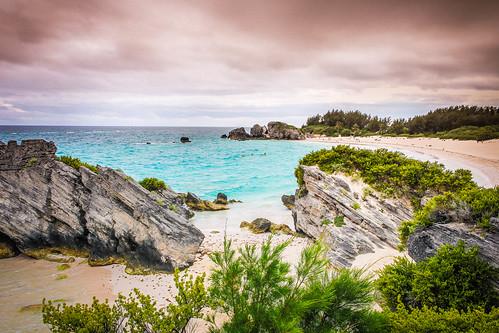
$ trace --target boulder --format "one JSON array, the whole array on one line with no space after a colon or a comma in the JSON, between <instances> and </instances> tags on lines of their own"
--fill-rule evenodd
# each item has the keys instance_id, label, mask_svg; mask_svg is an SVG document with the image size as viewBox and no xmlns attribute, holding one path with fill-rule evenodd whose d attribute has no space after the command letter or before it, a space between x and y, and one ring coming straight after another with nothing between
<instances>
[{"instance_id":1,"label":"boulder","mask_svg":"<svg viewBox=\"0 0 499 333\"><path fill-rule=\"evenodd\" d=\"M267 129L264 125L263 127L258 124L256 124L251 128L250 132L251 136L255 138L263 138L267 131Z\"/></svg>"},{"instance_id":2,"label":"boulder","mask_svg":"<svg viewBox=\"0 0 499 333\"><path fill-rule=\"evenodd\" d=\"M412 207L409 201L390 199L385 199L375 191L362 201L355 199L354 194L349 189L356 187L368 187L361 181L357 181L354 187L354 180L345 176L325 173L315 166L303 166L299 166L303 171L303 185L296 191L295 205L292 210L296 231L315 239L321 238L331 249L329 256L334 265L342 267L349 267L358 255L375 252L379 248L390 247L397 250L399 242L398 228L402 222L412 217Z\"/></svg>"},{"instance_id":3,"label":"boulder","mask_svg":"<svg viewBox=\"0 0 499 333\"><path fill-rule=\"evenodd\" d=\"M226 195L223 193L218 193L217 196L216 200L213 202L216 204L226 205L228 204L228 200Z\"/></svg>"},{"instance_id":4,"label":"boulder","mask_svg":"<svg viewBox=\"0 0 499 333\"><path fill-rule=\"evenodd\" d=\"M251 135L248 134L243 127L239 127L241 128L237 128L230 131L228 135L228 138L232 140L247 140L251 138Z\"/></svg>"},{"instance_id":5,"label":"boulder","mask_svg":"<svg viewBox=\"0 0 499 333\"><path fill-rule=\"evenodd\" d=\"M247 228L252 232L256 234L260 234L269 232L274 233L280 233L290 235L296 235L296 233L288 226L284 224L277 224L273 223L267 219L263 218L258 218L250 222L244 221L240 223L240 228Z\"/></svg>"},{"instance_id":6,"label":"boulder","mask_svg":"<svg viewBox=\"0 0 499 333\"><path fill-rule=\"evenodd\" d=\"M188 192L185 197L185 201L188 207L194 210L199 211L216 211L225 210L229 209L227 205L228 204L220 204L206 200L203 200L194 194L190 192Z\"/></svg>"},{"instance_id":7,"label":"boulder","mask_svg":"<svg viewBox=\"0 0 499 333\"><path fill-rule=\"evenodd\" d=\"M291 125L281 122L269 122L267 126L268 132L268 136L270 139L291 140L301 140L305 139L305 136L301 130Z\"/></svg>"},{"instance_id":8,"label":"boulder","mask_svg":"<svg viewBox=\"0 0 499 333\"><path fill-rule=\"evenodd\" d=\"M181 137L180 140L181 143L187 143L191 142L189 138L187 137Z\"/></svg>"},{"instance_id":9,"label":"boulder","mask_svg":"<svg viewBox=\"0 0 499 333\"><path fill-rule=\"evenodd\" d=\"M222 134L220 138L225 139L227 139L228 138L226 134L223 134L223 136Z\"/></svg>"},{"instance_id":10,"label":"boulder","mask_svg":"<svg viewBox=\"0 0 499 333\"><path fill-rule=\"evenodd\" d=\"M281 198L282 203L289 209L291 209L294 207L295 201L295 195L282 195Z\"/></svg>"},{"instance_id":11,"label":"boulder","mask_svg":"<svg viewBox=\"0 0 499 333\"><path fill-rule=\"evenodd\" d=\"M25 140L19 145L13 140L0 153L0 234L11 240L20 252L37 257L59 254L89 255L89 263L97 264L119 262L127 263L131 267L143 267L148 269L172 271L176 268L184 268L193 263L204 235L183 216L167 208L170 203L168 197L164 197L165 203L160 205L152 194L121 171L97 166L98 174L82 166L77 170L55 159L55 143L42 140Z\"/></svg>"}]
</instances>

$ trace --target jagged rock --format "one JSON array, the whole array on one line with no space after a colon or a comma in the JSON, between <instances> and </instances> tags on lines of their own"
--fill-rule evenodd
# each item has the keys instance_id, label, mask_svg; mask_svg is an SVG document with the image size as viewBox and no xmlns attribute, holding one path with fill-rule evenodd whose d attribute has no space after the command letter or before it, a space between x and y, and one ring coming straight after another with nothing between
<instances>
[{"instance_id":1,"label":"jagged rock","mask_svg":"<svg viewBox=\"0 0 499 333\"><path fill-rule=\"evenodd\" d=\"M188 219L192 218L195 215L185 202L185 198L180 194L167 187L166 189L162 189L158 191L153 191L149 193L154 199L157 204L170 210Z\"/></svg>"},{"instance_id":2,"label":"jagged rock","mask_svg":"<svg viewBox=\"0 0 499 333\"><path fill-rule=\"evenodd\" d=\"M237 128L230 131L228 135L228 138L232 140L247 140L251 138L251 135L247 133L243 127L239 127L241 128Z\"/></svg>"},{"instance_id":3,"label":"jagged rock","mask_svg":"<svg viewBox=\"0 0 499 333\"><path fill-rule=\"evenodd\" d=\"M374 252L377 247L388 247L396 248L399 242L398 227L401 222L412 217L412 210L409 202L387 199L381 200L379 196L374 193L364 199L366 201L357 201L353 195L352 188L361 188L367 186L360 181L355 182L347 176L327 174L315 166L300 166L303 170L303 179L304 185L296 192L295 206L292 210L296 230L312 238L322 238L331 247L330 257L333 263L339 266L349 267L357 255Z\"/></svg>"},{"instance_id":4,"label":"jagged rock","mask_svg":"<svg viewBox=\"0 0 499 333\"><path fill-rule=\"evenodd\" d=\"M181 137L180 140L181 143L188 143L192 141L187 137Z\"/></svg>"},{"instance_id":5,"label":"jagged rock","mask_svg":"<svg viewBox=\"0 0 499 333\"><path fill-rule=\"evenodd\" d=\"M282 195L281 198L282 203L289 209L291 209L294 207L295 203L295 195Z\"/></svg>"},{"instance_id":6,"label":"jagged rock","mask_svg":"<svg viewBox=\"0 0 499 333\"><path fill-rule=\"evenodd\" d=\"M409 238L407 244L409 256L416 261L423 260L434 255L439 247L445 244L449 244L456 245L459 240L463 241L469 246L477 246L480 248L479 253L480 257L495 267L499 269L499 257L498 253L499 245L499 218L491 218L491 224L492 228L488 232L474 228L472 224L456 222L446 223L436 223L425 228L417 229Z\"/></svg>"},{"instance_id":7,"label":"jagged rock","mask_svg":"<svg viewBox=\"0 0 499 333\"><path fill-rule=\"evenodd\" d=\"M263 136L267 134L267 129L264 125L263 127L258 124L256 124L251 128L250 132L251 136L255 138L260 138L265 137Z\"/></svg>"},{"instance_id":8,"label":"jagged rock","mask_svg":"<svg viewBox=\"0 0 499 333\"><path fill-rule=\"evenodd\" d=\"M276 233L281 233L291 235L297 234L288 226L284 224L277 224L273 223L269 220L264 218L258 218L250 222L244 221L240 223L240 228L247 228L252 232L256 234L267 233L267 232Z\"/></svg>"},{"instance_id":9,"label":"jagged rock","mask_svg":"<svg viewBox=\"0 0 499 333\"><path fill-rule=\"evenodd\" d=\"M43 140L26 140L19 145L15 142L10 142L0 155L0 233L12 240L21 252L30 253L46 251L65 254L69 251L89 254L89 262L110 261L125 261L132 266L142 266L154 269L171 271L176 268L184 268L192 263L204 237L202 233L182 216L158 204L152 194L120 171L102 167L95 173L84 167L77 170L55 159L56 148L53 142L47 142Z\"/></svg>"},{"instance_id":10,"label":"jagged rock","mask_svg":"<svg viewBox=\"0 0 499 333\"><path fill-rule=\"evenodd\" d=\"M188 192L186 196L185 201L188 207L195 210L200 211L215 211L226 210L230 208L225 204L218 204L207 200L203 200L198 197L194 194L190 192Z\"/></svg>"},{"instance_id":11,"label":"jagged rock","mask_svg":"<svg viewBox=\"0 0 499 333\"><path fill-rule=\"evenodd\" d=\"M217 196L216 200L213 202L216 204L227 205L228 202L227 197L224 193L218 193Z\"/></svg>"},{"instance_id":12,"label":"jagged rock","mask_svg":"<svg viewBox=\"0 0 499 333\"><path fill-rule=\"evenodd\" d=\"M299 129L291 125L281 122L269 122L267 126L268 133L268 137L271 139L297 140L301 140L305 139L303 132Z\"/></svg>"}]
</instances>

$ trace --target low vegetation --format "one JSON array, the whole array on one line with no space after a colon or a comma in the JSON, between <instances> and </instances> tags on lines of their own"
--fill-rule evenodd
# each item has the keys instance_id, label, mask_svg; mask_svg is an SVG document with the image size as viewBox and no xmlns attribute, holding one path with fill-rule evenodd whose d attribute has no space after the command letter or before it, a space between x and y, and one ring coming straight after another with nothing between
<instances>
[{"instance_id":1,"label":"low vegetation","mask_svg":"<svg viewBox=\"0 0 499 333\"><path fill-rule=\"evenodd\" d=\"M476 184L472 181L471 171L461 169L454 171L446 170L443 165L437 163L425 162L409 158L402 153L389 151L385 149L369 150L340 145L329 149L324 149L310 153L300 160L300 165L316 165L323 171L328 173L341 172L353 176L359 176L366 183L376 190L390 196L406 197L411 200L415 208L420 208L420 199L429 194L441 194L447 191L456 192L472 188L476 188ZM295 172L299 186L303 185L303 171L299 165Z\"/></svg>"},{"instance_id":2,"label":"low vegetation","mask_svg":"<svg viewBox=\"0 0 499 333\"><path fill-rule=\"evenodd\" d=\"M154 191L156 192L162 190L166 190L167 186L164 181L160 180L161 179L154 178L150 177L152 178L145 178L139 182L140 185L149 191Z\"/></svg>"},{"instance_id":3,"label":"low vegetation","mask_svg":"<svg viewBox=\"0 0 499 333\"><path fill-rule=\"evenodd\" d=\"M97 166L81 161L80 159L69 156L60 156L56 158L59 161L77 170L82 166L87 168L92 171L92 172L97 173L99 172Z\"/></svg>"},{"instance_id":4,"label":"low vegetation","mask_svg":"<svg viewBox=\"0 0 499 333\"><path fill-rule=\"evenodd\" d=\"M426 114L406 119L399 119L381 118L355 111L332 110L322 115L318 115L308 118L306 125L302 128L305 132L330 136L348 136L352 135L359 136L380 135L428 137L436 137L444 139L476 140L481 141L499 138L499 108L492 106L467 106L463 105L437 109Z\"/></svg>"}]
</instances>

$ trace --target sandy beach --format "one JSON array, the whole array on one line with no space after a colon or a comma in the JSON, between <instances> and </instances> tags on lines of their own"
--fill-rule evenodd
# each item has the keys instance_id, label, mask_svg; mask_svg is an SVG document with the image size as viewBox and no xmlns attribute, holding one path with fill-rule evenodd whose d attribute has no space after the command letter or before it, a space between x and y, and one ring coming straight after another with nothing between
<instances>
[{"instance_id":1,"label":"sandy beach","mask_svg":"<svg viewBox=\"0 0 499 333\"><path fill-rule=\"evenodd\" d=\"M57 270L58 263L31 259L24 256L0 260L0 311L2 318L0 325L0 332L49 332L41 322L40 304L43 298L63 300L69 303L90 302L93 296L103 299L113 299L120 293L127 295L135 288L154 297L160 305L165 305L172 301L176 292L172 274L158 274L146 276L132 276L125 273L123 265L113 265L105 267L90 267L81 260L71 264L71 268L61 272ZM449 168L466 168L471 170L475 178L483 186L493 186L499 184L499 139L482 143L466 141L441 140L437 139L367 137L369 138L310 138L309 141L337 144L347 144L363 147L377 148L382 147L402 151L413 157L443 162ZM271 203L263 210L256 202L232 204L230 211L197 213L192 222L205 233L205 239L194 264L186 271L194 275L208 273L214 268L208 254L223 249L224 229L236 248L247 244L258 244L266 239L268 235L255 235L238 227L241 221L257 217L267 217L278 223L285 223L292 226L291 212L279 204ZM403 254L392 248L379 248L376 252L362 255L355 260L353 266L374 272L385 265L391 263L395 257ZM296 237L283 255L285 260L292 264L297 262L301 251L308 243L309 239ZM277 235L272 239L275 244L288 240L291 236ZM57 280L58 274L66 274L68 278ZM206 331L200 323L199 332ZM266 212L271 212L271 216L266 216Z\"/></svg>"}]
</instances>

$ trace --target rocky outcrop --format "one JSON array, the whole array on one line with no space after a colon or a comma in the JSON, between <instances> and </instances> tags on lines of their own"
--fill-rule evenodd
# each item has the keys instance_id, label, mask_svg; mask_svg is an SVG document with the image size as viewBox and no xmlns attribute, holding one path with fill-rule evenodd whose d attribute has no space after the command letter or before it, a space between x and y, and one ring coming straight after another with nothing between
<instances>
[{"instance_id":1,"label":"rocky outcrop","mask_svg":"<svg viewBox=\"0 0 499 333\"><path fill-rule=\"evenodd\" d=\"M491 227L489 231L486 231L474 228L473 224L459 222L443 223L436 223L425 228L417 229L409 238L407 243L408 253L415 261L423 260L435 254L438 248L445 244L449 244L456 245L458 241L462 241L469 246L478 246L480 257L495 267L499 269L499 232L499 218L491 218Z\"/></svg>"},{"instance_id":2,"label":"rocky outcrop","mask_svg":"<svg viewBox=\"0 0 499 333\"><path fill-rule=\"evenodd\" d=\"M223 204L218 204L220 203L213 202L199 198L198 196L190 192L188 192L185 197L185 201L188 207L194 210L199 211L216 211L225 210L229 209L227 203Z\"/></svg>"},{"instance_id":3,"label":"rocky outcrop","mask_svg":"<svg viewBox=\"0 0 499 333\"><path fill-rule=\"evenodd\" d=\"M241 128L237 128L230 131L228 135L228 139L235 140L239 140L239 141L251 139L251 135L247 133L243 127L239 127Z\"/></svg>"},{"instance_id":4,"label":"rocky outcrop","mask_svg":"<svg viewBox=\"0 0 499 333\"><path fill-rule=\"evenodd\" d=\"M291 235L295 235L295 232L291 230L289 226L285 224L276 224L267 219L263 218L258 218L250 222L244 221L240 223L240 228L247 228L252 232L256 234L269 233L267 232L275 233L279 233Z\"/></svg>"},{"instance_id":5,"label":"rocky outcrop","mask_svg":"<svg viewBox=\"0 0 499 333\"><path fill-rule=\"evenodd\" d=\"M216 204L226 205L228 204L228 200L227 196L223 193L219 193L218 192L217 197L214 202Z\"/></svg>"},{"instance_id":6,"label":"rocky outcrop","mask_svg":"<svg viewBox=\"0 0 499 333\"><path fill-rule=\"evenodd\" d=\"M295 202L295 195L282 195L281 198L282 203L290 210L294 208Z\"/></svg>"},{"instance_id":7,"label":"rocky outcrop","mask_svg":"<svg viewBox=\"0 0 499 333\"><path fill-rule=\"evenodd\" d=\"M166 207L172 203L167 195L163 197L164 201L161 205L155 196L120 171L99 166L97 174L82 166L77 170L55 159L56 148L54 143L41 140L27 140L18 145L14 140L0 149L0 234L13 242L19 251L30 254L46 251L64 252L68 250L89 254L89 263L106 263L125 261L132 266L171 271L176 268L186 267L194 261L196 253L205 236L183 216Z\"/></svg>"},{"instance_id":8,"label":"rocky outcrop","mask_svg":"<svg viewBox=\"0 0 499 333\"><path fill-rule=\"evenodd\" d=\"M303 170L303 184L296 194L295 206L292 210L296 230L316 239L321 238L331 248L330 257L334 265L349 267L357 255L374 252L378 248L390 247L397 248L399 242L398 227L402 221L409 219L412 215L412 210L409 202L391 200L383 198L361 181L355 181L348 177L337 174L326 174L317 167L313 166L300 166Z\"/></svg>"},{"instance_id":9,"label":"rocky outcrop","mask_svg":"<svg viewBox=\"0 0 499 333\"><path fill-rule=\"evenodd\" d=\"M292 140L301 140L305 139L304 133L299 129L291 125L281 122L270 122L265 126L260 126L259 124L255 124L251 129L249 135L244 128L237 128L229 132L228 138L235 140L262 139Z\"/></svg>"}]
</instances>

